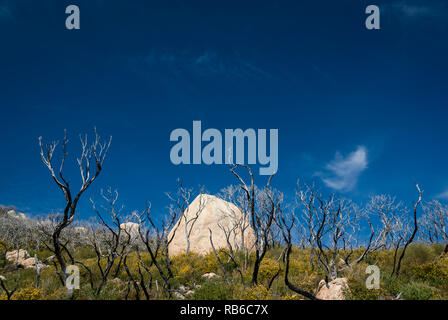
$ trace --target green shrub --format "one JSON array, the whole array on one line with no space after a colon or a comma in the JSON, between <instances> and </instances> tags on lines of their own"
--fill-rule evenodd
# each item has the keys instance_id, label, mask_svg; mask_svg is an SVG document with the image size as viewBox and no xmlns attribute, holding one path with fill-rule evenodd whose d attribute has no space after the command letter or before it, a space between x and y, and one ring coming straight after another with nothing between
<instances>
[{"instance_id":1,"label":"green shrub","mask_svg":"<svg viewBox=\"0 0 448 320\"><path fill-rule=\"evenodd\" d=\"M410 283L403 288L402 295L403 298L409 300L428 300L434 297L434 292L430 287L425 284L421 283Z\"/></svg>"},{"instance_id":2,"label":"green shrub","mask_svg":"<svg viewBox=\"0 0 448 320\"><path fill-rule=\"evenodd\" d=\"M349 289L344 290L344 295L347 300L378 300L383 298L386 294L386 290L380 286L380 289L368 289L365 283L365 278L360 278L348 277L348 283Z\"/></svg>"},{"instance_id":3,"label":"green shrub","mask_svg":"<svg viewBox=\"0 0 448 320\"><path fill-rule=\"evenodd\" d=\"M203 284L200 288L195 290L194 294L192 295L192 299L197 300L229 300L233 298L232 287L221 281L211 281Z\"/></svg>"}]
</instances>

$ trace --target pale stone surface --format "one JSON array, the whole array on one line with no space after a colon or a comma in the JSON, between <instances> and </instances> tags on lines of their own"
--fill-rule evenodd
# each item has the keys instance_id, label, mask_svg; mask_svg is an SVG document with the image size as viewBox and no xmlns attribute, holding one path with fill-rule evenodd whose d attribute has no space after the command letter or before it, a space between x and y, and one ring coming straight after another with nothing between
<instances>
[{"instance_id":1,"label":"pale stone surface","mask_svg":"<svg viewBox=\"0 0 448 320\"><path fill-rule=\"evenodd\" d=\"M20 212L18 213L17 214L15 210L9 210L7 213L9 216L20 219L26 219L26 215L25 214Z\"/></svg>"},{"instance_id":2,"label":"pale stone surface","mask_svg":"<svg viewBox=\"0 0 448 320\"><path fill-rule=\"evenodd\" d=\"M122 235L127 237L129 233L130 237L131 235L131 240L133 240L138 239L139 235L139 230L138 232L139 227L140 226L136 223L131 222L121 223L120 227L123 231L122 230Z\"/></svg>"},{"instance_id":3,"label":"pale stone surface","mask_svg":"<svg viewBox=\"0 0 448 320\"><path fill-rule=\"evenodd\" d=\"M181 300L185 300L185 296L178 292L174 292L173 295L176 299Z\"/></svg>"},{"instance_id":4,"label":"pale stone surface","mask_svg":"<svg viewBox=\"0 0 448 320\"><path fill-rule=\"evenodd\" d=\"M74 231L80 234L84 234L88 232L88 229L85 227L80 226L78 227L74 227Z\"/></svg>"},{"instance_id":5,"label":"pale stone surface","mask_svg":"<svg viewBox=\"0 0 448 320\"><path fill-rule=\"evenodd\" d=\"M36 259L34 258L29 258L24 260L19 263L23 268L27 269L34 268L32 269L36 268ZM47 266L38 260L37 261L37 266L40 268L38 269L43 269Z\"/></svg>"},{"instance_id":6,"label":"pale stone surface","mask_svg":"<svg viewBox=\"0 0 448 320\"><path fill-rule=\"evenodd\" d=\"M187 234L190 233L190 251L201 254L205 254L213 250L210 241L210 233L209 228L212 231L213 243L216 249L228 247L224 230L230 231L230 243L235 251L243 249L243 245L249 252L254 249L255 237L248 218L244 216L240 209L233 204L211 195L201 194L189 205L184 214L179 220L170 232L169 238L173 237L168 249L171 256L187 252ZM241 227L233 228L242 225L245 229L243 233Z\"/></svg>"},{"instance_id":7,"label":"pale stone surface","mask_svg":"<svg viewBox=\"0 0 448 320\"><path fill-rule=\"evenodd\" d=\"M202 277L211 280L209 279L219 278L220 276L214 273L205 273L207 274L203 274Z\"/></svg>"},{"instance_id":8,"label":"pale stone surface","mask_svg":"<svg viewBox=\"0 0 448 320\"><path fill-rule=\"evenodd\" d=\"M344 290L348 290L348 283L346 278L336 278L336 279L326 284L325 280L321 280L318 287L318 292L316 296L318 299L327 300L345 300L344 294Z\"/></svg>"},{"instance_id":9,"label":"pale stone surface","mask_svg":"<svg viewBox=\"0 0 448 320\"><path fill-rule=\"evenodd\" d=\"M20 249L18 250L14 250L6 253L6 260L13 263L19 262L29 258L30 257L28 252L26 250Z\"/></svg>"},{"instance_id":10,"label":"pale stone surface","mask_svg":"<svg viewBox=\"0 0 448 320\"><path fill-rule=\"evenodd\" d=\"M47 266L35 258L31 258L26 250L22 249L20 249L18 250L11 251L6 253L6 259L10 262L14 264L15 266L25 268L25 269L32 268L36 268L36 259L37 261L37 266L41 269L45 268Z\"/></svg>"}]
</instances>

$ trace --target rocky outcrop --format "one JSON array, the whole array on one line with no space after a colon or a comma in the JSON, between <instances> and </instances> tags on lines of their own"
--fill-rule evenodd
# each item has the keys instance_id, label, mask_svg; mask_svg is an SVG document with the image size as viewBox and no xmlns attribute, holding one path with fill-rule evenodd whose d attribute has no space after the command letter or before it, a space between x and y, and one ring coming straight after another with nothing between
<instances>
[{"instance_id":1,"label":"rocky outcrop","mask_svg":"<svg viewBox=\"0 0 448 320\"><path fill-rule=\"evenodd\" d=\"M205 254L213 250L210 239L210 229L212 233L213 244L216 249L223 248L228 248L226 233L232 248L236 251L244 248L249 251L253 250L255 240L254 233L250 225L248 218L242 213L240 209L233 204L211 195L204 194L200 194L188 207L172 229L169 234L169 238L173 238L168 248L170 255L175 255L187 252L188 245L190 251L201 254Z\"/></svg>"},{"instance_id":2,"label":"rocky outcrop","mask_svg":"<svg viewBox=\"0 0 448 320\"><path fill-rule=\"evenodd\" d=\"M325 280L321 280L319 284L316 297L323 300L343 300L345 299L344 295L344 291L349 290L347 278L337 278L327 284Z\"/></svg>"},{"instance_id":3,"label":"rocky outcrop","mask_svg":"<svg viewBox=\"0 0 448 320\"><path fill-rule=\"evenodd\" d=\"M30 258L29 254L26 250L20 249L18 250L14 250L6 253L6 260L13 263L17 263L26 259Z\"/></svg>"},{"instance_id":4,"label":"rocky outcrop","mask_svg":"<svg viewBox=\"0 0 448 320\"><path fill-rule=\"evenodd\" d=\"M9 216L15 218L24 220L28 218L26 216L25 214L20 212L18 213L17 214L15 210L9 210L7 213Z\"/></svg>"},{"instance_id":5,"label":"rocky outcrop","mask_svg":"<svg viewBox=\"0 0 448 320\"><path fill-rule=\"evenodd\" d=\"M34 268L39 267L37 268L42 269L46 267L46 265L44 264L36 258L32 258L26 250L21 249L12 251L6 253L6 260L10 262L16 267L25 268L25 269Z\"/></svg>"}]
</instances>

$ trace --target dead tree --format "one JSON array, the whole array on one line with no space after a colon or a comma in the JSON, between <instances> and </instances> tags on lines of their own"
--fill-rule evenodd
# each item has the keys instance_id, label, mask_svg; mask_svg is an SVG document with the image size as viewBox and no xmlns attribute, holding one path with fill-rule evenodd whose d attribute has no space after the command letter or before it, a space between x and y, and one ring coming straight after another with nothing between
<instances>
[{"instance_id":1,"label":"dead tree","mask_svg":"<svg viewBox=\"0 0 448 320\"><path fill-rule=\"evenodd\" d=\"M169 198L172 203L170 210L177 210L176 216L177 215L181 217L179 223L179 225L182 220L184 225L184 230L186 242L186 256L189 256L191 244L190 237L191 239L191 234L198 219L207 204L207 199L203 193L203 189L201 188L198 195L199 199L198 208L191 208L190 203L194 193L194 189L184 187L182 181L178 178L178 186L177 191L175 195L171 195L170 193L166 193L167 197ZM196 212L192 212L193 209Z\"/></svg>"},{"instance_id":2,"label":"dead tree","mask_svg":"<svg viewBox=\"0 0 448 320\"><path fill-rule=\"evenodd\" d=\"M54 167L53 158L58 142L53 142L43 146L42 137L39 137L39 142L41 159L48 169L53 180L63 193L66 203L62 217L58 222L52 235L52 250L59 264L60 268L57 272L62 283L64 285L68 275L66 271L67 264L64 254L70 255L68 251L61 243L61 234L73 221L75 216L78 203L83 194L97 178L102 170L104 161L111 144L112 136L109 141L104 143L100 141L100 137L95 129L95 139L89 146L87 136L80 136L81 146L81 154L77 161L79 167L82 183L79 192L72 194L72 190L68 180L64 177L63 170L68 153L67 149L68 141L66 133L65 133L62 145L62 159L57 172ZM91 165L95 166L95 171L91 172Z\"/></svg>"},{"instance_id":3,"label":"dead tree","mask_svg":"<svg viewBox=\"0 0 448 320\"><path fill-rule=\"evenodd\" d=\"M254 285L258 284L258 274L261 263L268 249L270 231L272 226L279 203L279 199L274 195L270 185L270 183L274 175L270 176L266 185L263 195L258 194L258 200L257 198L256 187L253 174L249 166L242 164L238 164L236 165L232 165L230 170L236 177L239 180L241 189L245 192L248 204L249 204L249 214L252 228L255 234L255 258L254 267L252 275L252 284ZM248 185L236 170L239 167L244 167L247 171L249 176L250 184Z\"/></svg>"},{"instance_id":4,"label":"dead tree","mask_svg":"<svg viewBox=\"0 0 448 320\"><path fill-rule=\"evenodd\" d=\"M290 215L286 215L281 208L277 211L276 219L276 223L281 231L284 241L286 245L286 253L284 258L285 264L285 269L284 280L287 287L291 290L309 299L314 300L320 300L311 293L298 287L290 282L289 277L290 261L290 257L292 249L292 233L291 231L294 227L296 221L296 217L293 209Z\"/></svg>"},{"instance_id":5,"label":"dead tree","mask_svg":"<svg viewBox=\"0 0 448 320\"><path fill-rule=\"evenodd\" d=\"M359 230L362 218L366 218L370 227L370 235L363 251L359 257L353 263L359 263L365 258L371 249L371 245L375 231L369 219L361 214L357 206L349 200L341 199L337 199L333 193L325 199L320 192L316 190L314 186L305 186L304 190L299 185L299 189L296 193L297 201L297 206L302 207L302 214L299 226L306 229L307 233L307 239L310 250L310 265L314 268L314 261L316 261L317 266L324 270L328 277L332 280L336 279L339 272L346 268L352 266L350 260L354 251L355 237ZM340 265L339 260L344 261L344 265Z\"/></svg>"},{"instance_id":6,"label":"dead tree","mask_svg":"<svg viewBox=\"0 0 448 320\"><path fill-rule=\"evenodd\" d=\"M249 229L251 224L247 214L249 211L249 203L245 192L236 186L230 185L219 192L219 197L229 203L227 206L227 217L231 222L231 226L226 227L220 223L217 225L224 231L229 252L232 256L231 258L237 265L237 255L239 252L243 252L244 258L243 267L242 265L243 270L247 270L249 251L252 249L246 241L246 236L249 232ZM233 238L233 244L231 241ZM240 271L239 266L238 269Z\"/></svg>"},{"instance_id":7,"label":"dead tree","mask_svg":"<svg viewBox=\"0 0 448 320\"><path fill-rule=\"evenodd\" d=\"M118 190L113 191L109 188L105 193L102 189L100 194L108 205L102 206L102 211L106 212L108 219L106 220L104 216L97 207L93 199L91 199L92 207L96 214L99 228L92 228L91 237L90 241L97 258L96 264L101 276L100 282L96 289L96 295L99 295L103 287L106 283L118 258L115 275L119 274L120 267L126 258L132 243L132 230L127 230L121 223L123 206L117 207L118 195ZM93 274L88 266L82 265L88 270L91 277ZM106 265L101 264L104 260ZM93 283L93 279L91 278L91 284Z\"/></svg>"},{"instance_id":8,"label":"dead tree","mask_svg":"<svg viewBox=\"0 0 448 320\"><path fill-rule=\"evenodd\" d=\"M317 258L318 263L320 254L318 247L318 239L320 239L324 236L326 220L334 201L334 196L332 196L325 202L316 190L314 186L305 186L303 189L298 181L298 189L296 192L296 201L298 206L302 207L302 219L298 221L297 225L306 230L306 237L310 250L310 264L311 268L314 268L315 255Z\"/></svg>"},{"instance_id":9,"label":"dead tree","mask_svg":"<svg viewBox=\"0 0 448 320\"><path fill-rule=\"evenodd\" d=\"M210 234L209 238L212 249L221 267L223 273L224 281L227 282L227 275L225 267L219 255L219 254L216 249L213 242L213 234L211 229L209 227L209 234Z\"/></svg>"},{"instance_id":10,"label":"dead tree","mask_svg":"<svg viewBox=\"0 0 448 320\"><path fill-rule=\"evenodd\" d=\"M417 210L422 200L423 191L420 188L418 184L416 184L416 187L418 191L418 199L414 205L413 220L414 223L413 230L410 237L407 240L404 246L398 261L396 270L395 271L395 276L398 277L400 272L401 266L401 264L406 252L406 250L408 247L413 241L418 231L418 225Z\"/></svg>"},{"instance_id":11,"label":"dead tree","mask_svg":"<svg viewBox=\"0 0 448 320\"><path fill-rule=\"evenodd\" d=\"M441 204L437 199L423 205L424 214L424 218L422 222L424 224L425 236L430 243L436 243L441 242L444 244L444 248L443 253L446 254L448 253L448 206Z\"/></svg>"},{"instance_id":12,"label":"dead tree","mask_svg":"<svg viewBox=\"0 0 448 320\"><path fill-rule=\"evenodd\" d=\"M393 276L396 270L400 249L409 237L410 233L411 233L409 219L406 214L402 214L401 219L397 219L393 228L390 239L391 245L392 250L393 248L393 259L392 270L390 275Z\"/></svg>"},{"instance_id":13,"label":"dead tree","mask_svg":"<svg viewBox=\"0 0 448 320\"><path fill-rule=\"evenodd\" d=\"M396 201L396 198L389 195L380 195L371 196L365 208L365 212L368 217L372 216L375 220L379 221L378 231L372 246L372 250L385 249L389 249L394 242L392 238L394 230L397 226L397 220L401 219L403 212L405 209L402 203Z\"/></svg>"},{"instance_id":14,"label":"dead tree","mask_svg":"<svg viewBox=\"0 0 448 320\"><path fill-rule=\"evenodd\" d=\"M18 284L16 283L15 287L12 289L11 290L7 288L7 286L5 282L6 280L6 278L2 276L0 276L0 286L3 290L5 293L7 297L7 300L11 300L11 299L14 294L18 289Z\"/></svg>"},{"instance_id":15,"label":"dead tree","mask_svg":"<svg viewBox=\"0 0 448 320\"><path fill-rule=\"evenodd\" d=\"M149 202L145 209L140 213L135 213L136 219L138 222L138 233L144 247L150 255L151 265L154 265L163 281L163 288L170 298L172 297L171 279L174 277L172 269L172 262L169 253L168 248L180 226L176 222L179 217L179 211L175 209L171 206L169 209L169 214L163 221L161 226L159 227L154 220L151 213L151 205ZM152 275L149 271L149 267L142 265L152 278ZM142 263L142 260L139 251L140 262ZM161 257L164 259L157 259Z\"/></svg>"}]
</instances>

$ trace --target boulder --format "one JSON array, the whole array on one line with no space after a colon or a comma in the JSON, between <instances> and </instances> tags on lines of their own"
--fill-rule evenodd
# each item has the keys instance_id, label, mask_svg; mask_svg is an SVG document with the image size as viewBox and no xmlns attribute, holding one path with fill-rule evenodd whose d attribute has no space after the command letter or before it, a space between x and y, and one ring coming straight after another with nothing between
<instances>
[{"instance_id":1,"label":"boulder","mask_svg":"<svg viewBox=\"0 0 448 320\"><path fill-rule=\"evenodd\" d=\"M347 278L337 278L327 284L325 280L321 280L319 284L316 297L323 300L343 300L345 299L344 295L344 291L349 290Z\"/></svg>"},{"instance_id":2,"label":"boulder","mask_svg":"<svg viewBox=\"0 0 448 320\"><path fill-rule=\"evenodd\" d=\"M20 212L18 213L17 214L15 210L10 210L6 213L11 217L12 217L24 220L25 218L26 220L26 216L25 214Z\"/></svg>"},{"instance_id":3,"label":"boulder","mask_svg":"<svg viewBox=\"0 0 448 320\"><path fill-rule=\"evenodd\" d=\"M220 276L214 273L205 273L207 274L203 274L202 277L209 280L217 278L221 277Z\"/></svg>"},{"instance_id":4,"label":"boulder","mask_svg":"<svg viewBox=\"0 0 448 320\"><path fill-rule=\"evenodd\" d=\"M26 250L20 249L18 250L14 250L6 253L6 260L8 260L10 262L17 264L20 262L25 260L26 259L30 258L29 254Z\"/></svg>"},{"instance_id":5,"label":"boulder","mask_svg":"<svg viewBox=\"0 0 448 320\"><path fill-rule=\"evenodd\" d=\"M19 263L20 265L21 266L26 269L30 269L30 268L34 269L37 267L39 267L39 269L43 269L47 266L40 261L36 259L34 258L29 258L24 260ZM37 260L37 264L36 265L36 260Z\"/></svg>"},{"instance_id":6,"label":"boulder","mask_svg":"<svg viewBox=\"0 0 448 320\"><path fill-rule=\"evenodd\" d=\"M231 203L214 196L200 193L188 207L176 223L168 235L172 240L168 248L170 255L178 255L187 251L187 237L190 241L190 251L200 254L206 254L213 250L210 240L210 229L212 233L213 244L216 250L220 248L228 248L226 237L226 233L230 234L229 241L235 251L245 249L249 251L253 250L255 241L254 232L250 225L249 219L244 215L238 207ZM188 238L186 234L190 234Z\"/></svg>"},{"instance_id":7,"label":"boulder","mask_svg":"<svg viewBox=\"0 0 448 320\"><path fill-rule=\"evenodd\" d=\"M79 226L78 227L74 227L73 230L77 233L81 235L83 235L87 233L88 231L89 230L85 227Z\"/></svg>"},{"instance_id":8,"label":"boulder","mask_svg":"<svg viewBox=\"0 0 448 320\"><path fill-rule=\"evenodd\" d=\"M134 241L139 238L139 233L138 228L139 230L139 225L136 223L131 222L121 223L120 227L122 230L122 236L126 239L128 236L129 235L131 236L131 240Z\"/></svg>"},{"instance_id":9,"label":"boulder","mask_svg":"<svg viewBox=\"0 0 448 320\"><path fill-rule=\"evenodd\" d=\"M33 258L30 257L28 252L26 250L20 249L18 250L11 251L6 253L6 259L17 267L25 268L26 269L39 267L41 269L45 268L47 266L41 262L37 259ZM36 266L36 262L37 260L37 264Z\"/></svg>"}]
</instances>

